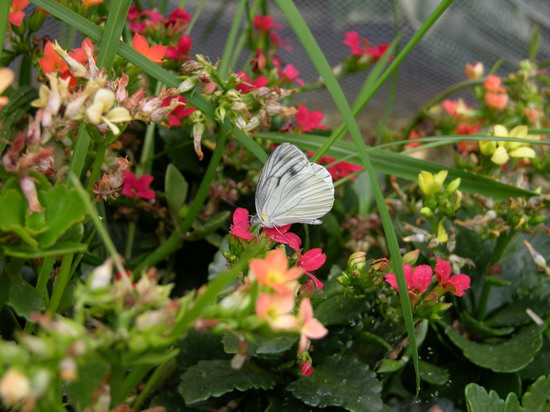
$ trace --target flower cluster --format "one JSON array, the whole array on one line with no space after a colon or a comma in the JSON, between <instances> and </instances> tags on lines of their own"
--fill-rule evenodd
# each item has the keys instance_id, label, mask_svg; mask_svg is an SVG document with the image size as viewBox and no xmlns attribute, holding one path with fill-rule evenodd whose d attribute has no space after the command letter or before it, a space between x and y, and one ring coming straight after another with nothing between
<instances>
[{"instance_id":1,"label":"flower cluster","mask_svg":"<svg viewBox=\"0 0 550 412\"><path fill-rule=\"evenodd\" d=\"M485 156L490 156L491 161L498 165L502 165L508 162L510 157L515 158L526 159L535 157L535 152L528 143L508 141L493 141L481 141L479 145L480 147L480 152ZM494 125L494 137L508 137L512 138L525 139L529 138L534 139L540 139L540 136L528 136L528 129L526 125L515 126L512 130L508 131L506 127L502 125Z\"/></svg>"}]
</instances>

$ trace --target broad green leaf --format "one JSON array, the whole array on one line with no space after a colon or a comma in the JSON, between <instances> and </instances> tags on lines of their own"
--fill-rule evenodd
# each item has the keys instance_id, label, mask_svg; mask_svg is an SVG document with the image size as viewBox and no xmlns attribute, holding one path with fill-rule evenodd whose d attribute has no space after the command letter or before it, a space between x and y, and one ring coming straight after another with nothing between
<instances>
[{"instance_id":1,"label":"broad green leaf","mask_svg":"<svg viewBox=\"0 0 550 412\"><path fill-rule=\"evenodd\" d=\"M373 204L374 200L372 193L372 186L367 173L361 173L357 178L352 184L351 186L357 197L359 207L358 214L364 216L366 215Z\"/></svg>"},{"instance_id":2,"label":"broad green leaf","mask_svg":"<svg viewBox=\"0 0 550 412\"><path fill-rule=\"evenodd\" d=\"M349 411L366 412L377 412L382 410L383 404L381 397L382 384L376 378L376 374L370 370L369 366L355 358L344 356L337 354L326 359L321 365L315 366L313 374L308 377L301 377L296 381L287 386L287 390L291 392L294 396L311 406L323 408L332 406L341 407Z\"/></svg>"},{"instance_id":3,"label":"broad green leaf","mask_svg":"<svg viewBox=\"0 0 550 412\"><path fill-rule=\"evenodd\" d=\"M518 333L508 340L502 343L489 344L477 343L464 338L459 332L449 327L445 331L447 335L455 345L462 349L464 356L476 365L493 370L493 371L506 373L519 371L531 362L542 346L542 333L545 327L540 327L536 325L532 325L523 329Z\"/></svg>"},{"instance_id":4,"label":"broad green leaf","mask_svg":"<svg viewBox=\"0 0 550 412\"><path fill-rule=\"evenodd\" d=\"M519 372L519 373L523 379L534 380L543 375L549 373L550 369L550 341L547 339L545 339L542 347L532 362Z\"/></svg>"},{"instance_id":5,"label":"broad green leaf","mask_svg":"<svg viewBox=\"0 0 550 412\"><path fill-rule=\"evenodd\" d=\"M377 370L377 373L384 373L395 372L399 370L405 366L404 362L398 361L400 360L390 359L384 359L381 363ZM422 370L421 373L422 375Z\"/></svg>"},{"instance_id":6,"label":"broad green leaf","mask_svg":"<svg viewBox=\"0 0 550 412\"><path fill-rule=\"evenodd\" d=\"M188 183L178 169L170 162L166 170L165 181L165 192L170 213L174 221L179 221L179 211L184 204L187 197Z\"/></svg>"},{"instance_id":7,"label":"broad green leaf","mask_svg":"<svg viewBox=\"0 0 550 412\"><path fill-rule=\"evenodd\" d=\"M6 255L26 259L34 259L52 256L61 256L70 253L82 252L86 250L88 246L87 244L72 242L60 242L48 249L41 249L28 246L5 246L4 251Z\"/></svg>"},{"instance_id":8,"label":"broad green leaf","mask_svg":"<svg viewBox=\"0 0 550 412\"><path fill-rule=\"evenodd\" d=\"M326 326L339 325L352 325L360 321L364 314L369 310L370 306L366 299L361 299L343 296L341 293L328 298L315 306L315 317Z\"/></svg>"},{"instance_id":9,"label":"broad green leaf","mask_svg":"<svg viewBox=\"0 0 550 412\"><path fill-rule=\"evenodd\" d=\"M200 361L195 365L191 367L182 375L178 390L185 400L188 405L200 401L205 400L211 397L218 397L226 393L236 390L243 392L252 389L261 389L265 390L272 389L277 382L276 376L269 372L261 368L252 362L248 362L239 370L233 369L229 360L209 360L205 361Z\"/></svg>"},{"instance_id":10,"label":"broad green leaf","mask_svg":"<svg viewBox=\"0 0 550 412\"><path fill-rule=\"evenodd\" d=\"M482 338L495 337L505 336L510 335L514 331L514 327L506 327L498 329L492 328L486 324L486 322L478 320L473 317L467 312L464 312L460 314L462 322L464 323L465 327L469 331L474 333L476 337Z\"/></svg>"},{"instance_id":11,"label":"broad green leaf","mask_svg":"<svg viewBox=\"0 0 550 412\"><path fill-rule=\"evenodd\" d=\"M5 232L13 232L19 236L24 242L33 247L37 247L38 243L29 233L25 227L25 218L27 211L27 202L22 193L16 189L7 189L0 196L0 229Z\"/></svg>"},{"instance_id":12,"label":"broad green leaf","mask_svg":"<svg viewBox=\"0 0 550 412\"><path fill-rule=\"evenodd\" d=\"M540 299L528 298L515 299L508 305L500 310L485 322L488 326L493 327L518 326L528 324L532 322L531 318L527 315L526 310L530 308L536 312L539 316L544 317L550 313L550 299Z\"/></svg>"},{"instance_id":13,"label":"broad green leaf","mask_svg":"<svg viewBox=\"0 0 550 412\"><path fill-rule=\"evenodd\" d=\"M184 339L179 340L176 344L176 346L180 351L176 359L180 371L182 372L202 360L209 360L213 358L218 359L229 359L231 355L227 355L224 351L224 348L220 336L207 333L200 333L193 330L188 333Z\"/></svg>"},{"instance_id":14,"label":"broad green leaf","mask_svg":"<svg viewBox=\"0 0 550 412\"><path fill-rule=\"evenodd\" d=\"M10 276L10 286L7 304L12 307L17 314L28 320L31 320L31 313L44 311L46 307L44 297L39 294L34 287L33 287L19 275Z\"/></svg>"},{"instance_id":15,"label":"broad green leaf","mask_svg":"<svg viewBox=\"0 0 550 412\"><path fill-rule=\"evenodd\" d=\"M254 342L247 342L247 354L252 355L265 355L282 353L290 349L298 340L298 334L277 334L269 337L255 336ZM234 354L239 352L239 339L235 336L230 334L226 334L223 339L224 348L225 352Z\"/></svg>"},{"instance_id":16,"label":"broad green leaf","mask_svg":"<svg viewBox=\"0 0 550 412\"><path fill-rule=\"evenodd\" d=\"M492 390L488 393L483 387L471 382L470 384L466 386L465 393L468 412L504 412L504 401L500 398L496 392Z\"/></svg>"},{"instance_id":17,"label":"broad green leaf","mask_svg":"<svg viewBox=\"0 0 550 412\"><path fill-rule=\"evenodd\" d=\"M550 410L550 376L540 376L529 388L522 398L522 405L525 411L534 412L544 412Z\"/></svg>"},{"instance_id":18,"label":"broad green leaf","mask_svg":"<svg viewBox=\"0 0 550 412\"><path fill-rule=\"evenodd\" d=\"M99 359L91 359L81 366L79 366L77 379L65 385L65 389L68 395L71 404L75 410L84 410L91 403L94 392L101 385L110 369L110 365L106 361Z\"/></svg>"},{"instance_id":19,"label":"broad green leaf","mask_svg":"<svg viewBox=\"0 0 550 412\"><path fill-rule=\"evenodd\" d=\"M69 189L65 184L60 182L53 189L40 193L43 200L42 204L46 211L46 220L49 227L47 231L37 236L41 247L45 249L54 245L57 239L73 225L84 220L86 212L85 207L80 197L75 189Z\"/></svg>"},{"instance_id":20,"label":"broad green leaf","mask_svg":"<svg viewBox=\"0 0 550 412\"><path fill-rule=\"evenodd\" d=\"M420 371L420 376L422 380L428 383L435 385L443 385L448 382L450 375L449 370L437 366L427 362L421 360L419 363Z\"/></svg>"}]
</instances>

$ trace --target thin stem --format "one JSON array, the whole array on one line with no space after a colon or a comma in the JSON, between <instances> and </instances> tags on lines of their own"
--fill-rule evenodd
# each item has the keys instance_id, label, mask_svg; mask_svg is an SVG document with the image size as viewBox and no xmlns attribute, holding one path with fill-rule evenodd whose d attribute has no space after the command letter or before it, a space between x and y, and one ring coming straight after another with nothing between
<instances>
[{"instance_id":1,"label":"thin stem","mask_svg":"<svg viewBox=\"0 0 550 412\"><path fill-rule=\"evenodd\" d=\"M111 367L110 385L111 393L111 407L114 407L120 404L124 401L126 396L123 389L124 387L124 376L127 368L119 364L112 364Z\"/></svg>"},{"instance_id":2,"label":"thin stem","mask_svg":"<svg viewBox=\"0 0 550 412\"><path fill-rule=\"evenodd\" d=\"M97 145L96 155L94 159L93 167L88 181L87 188L90 192L93 188L94 184L99 178L99 177L105 156L105 151L106 153L107 146L105 142L102 142Z\"/></svg>"},{"instance_id":3,"label":"thin stem","mask_svg":"<svg viewBox=\"0 0 550 412\"><path fill-rule=\"evenodd\" d=\"M228 67L231 69L235 69L235 67L237 60L240 55L243 48L246 42L248 32L251 26L249 18L246 23L243 29L240 34L239 38L235 47L234 53L229 57L229 63ZM254 4L250 10L250 15L255 16L262 0L255 0Z\"/></svg>"},{"instance_id":4,"label":"thin stem","mask_svg":"<svg viewBox=\"0 0 550 412\"><path fill-rule=\"evenodd\" d=\"M206 0L201 0L201 2L198 6L188 26L185 31L185 34L189 34L192 30L202 11L206 3ZM186 2L187 1L183 0L180 3L180 8L185 8L185 4Z\"/></svg>"},{"instance_id":5,"label":"thin stem","mask_svg":"<svg viewBox=\"0 0 550 412\"><path fill-rule=\"evenodd\" d=\"M236 9L232 24L228 35L223 54L218 72L220 77L224 80L226 80L228 76L229 63L230 57L234 52L235 47L235 43L237 35L248 0L240 0L240 1Z\"/></svg>"},{"instance_id":6,"label":"thin stem","mask_svg":"<svg viewBox=\"0 0 550 412\"><path fill-rule=\"evenodd\" d=\"M150 122L147 127L139 165L136 171L138 177L144 174L151 174L153 163L154 154L155 146L155 135L156 123ZM155 95L159 94L163 86L161 82L157 82L155 89Z\"/></svg>"},{"instance_id":7,"label":"thin stem","mask_svg":"<svg viewBox=\"0 0 550 412\"><path fill-rule=\"evenodd\" d=\"M125 248L124 257L127 262L131 259L134 242L135 236L136 226L136 222L134 221L130 221L128 225L128 230L126 243Z\"/></svg>"},{"instance_id":8,"label":"thin stem","mask_svg":"<svg viewBox=\"0 0 550 412\"><path fill-rule=\"evenodd\" d=\"M70 279L71 267L72 261L75 253L70 253L63 256L59 274L58 278L54 286L53 292L48 306L48 310L51 314L55 314L57 311L60 303Z\"/></svg>"},{"instance_id":9,"label":"thin stem","mask_svg":"<svg viewBox=\"0 0 550 412\"><path fill-rule=\"evenodd\" d=\"M138 411L149 396L152 390L159 386L162 382L172 375L177 368L177 364L173 358L164 362L157 367L151 375L140 394L138 396L136 400L133 405L133 410Z\"/></svg>"},{"instance_id":10,"label":"thin stem","mask_svg":"<svg viewBox=\"0 0 550 412\"><path fill-rule=\"evenodd\" d=\"M73 152L70 165L69 170L68 176L74 175L79 180L84 166L90 142L90 137L87 132L84 124L81 124L79 127ZM68 185L72 186L71 180L68 180Z\"/></svg>"},{"instance_id":11,"label":"thin stem","mask_svg":"<svg viewBox=\"0 0 550 412\"><path fill-rule=\"evenodd\" d=\"M0 56L2 55L3 49L5 44L6 44L5 40L8 24L8 19L11 2L9 1L2 1L0 4Z\"/></svg>"},{"instance_id":12,"label":"thin stem","mask_svg":"<svg viewBox=\"0 0 550 412\"><path fill-rule=\"evenodd\" d=\"M36 286L36 290L40 296L45 296L43 297L48 298L46 291L47 283L51 274L56 258L55 256L50 256L44 258L41 265Z\"/></svg>"}]
</instances>

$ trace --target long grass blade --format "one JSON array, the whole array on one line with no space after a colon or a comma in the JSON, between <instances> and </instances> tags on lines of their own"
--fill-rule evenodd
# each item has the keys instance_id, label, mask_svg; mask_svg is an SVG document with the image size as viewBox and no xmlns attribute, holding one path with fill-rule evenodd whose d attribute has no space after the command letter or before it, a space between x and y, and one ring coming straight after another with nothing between
<instances>
[{"instance_id":1,"label":"long grass blade","mask_svg":"<svg viewBox=\"0 0 550 412\"><path fill-rule=\"evenodd\" d=\"M101 37L100 46L97 61L98 68L106 67L108 70L112 65L116 56L119 44L119 40L123 31L127 18L129 8L131 4L131 0L119 0L111 3L104 31Z\"/></svg>"},{"instance_id":2,"label":"long grass blade","mask_svg":"<svg viewBox=\"0 0 550 412\"><path fill-rule=\"evenodd\" d=\"M7 29L9 12L11 4L11 1L7 0L2 1L4 2L0 2L0 57L2 54L5 43L5 40Z\"/></svg>"},{"instance_id":3,"label":"long grass blade","mask_svg":"<svg viewBox=\"0 0 550 412\"><path fill-rule=\"evenodd\" d=\"M230 57L235 51L235 44L239 28L241 25L242 18L248 2L248 0L240 0L240 1L236 9L232 24L228 35L218 72L220 77L225 80L228 76L229 65L230 61Z\"/></svg>"}]
</instances>

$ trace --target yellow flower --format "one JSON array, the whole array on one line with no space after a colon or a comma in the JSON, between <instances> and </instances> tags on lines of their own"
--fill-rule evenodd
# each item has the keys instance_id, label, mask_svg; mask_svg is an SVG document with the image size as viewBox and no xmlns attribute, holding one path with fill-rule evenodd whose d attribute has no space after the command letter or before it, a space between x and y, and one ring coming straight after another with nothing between
<instances>
[{"instance_id":1,"label":"yellow flower","mask_svg":"<svg viewBox=\"0 0 550 412\"><path fill-rule=\"evenodd\" d=\"M446 179L448 172L447 170L440 170L437 174L433 174L425 171L420 171L418 178L418 183L420 188L423 193L427 195L431 195L437 193L442 190L444 180Z\"/></svg>"},{"instance_id":2,"label":"yellow flower","mask_svg":"<svg viewBox=\"0 0 550 412\"><path fill-rule=\"evenodd\" d=\"M535 151L530 147L528 143L524 143L520 141L481 141L479 145L481 153L486 156L491 156L491 161L498 165L503 165L511 158L535 158ZM529 139L527 126L523 125L516 126L512 130L508 131L506 127L502 125L494 125L494 136L501 137L507 137L521 139ZM533 135L534 140L538 138Z\"/></svg>"}]
</instances>

